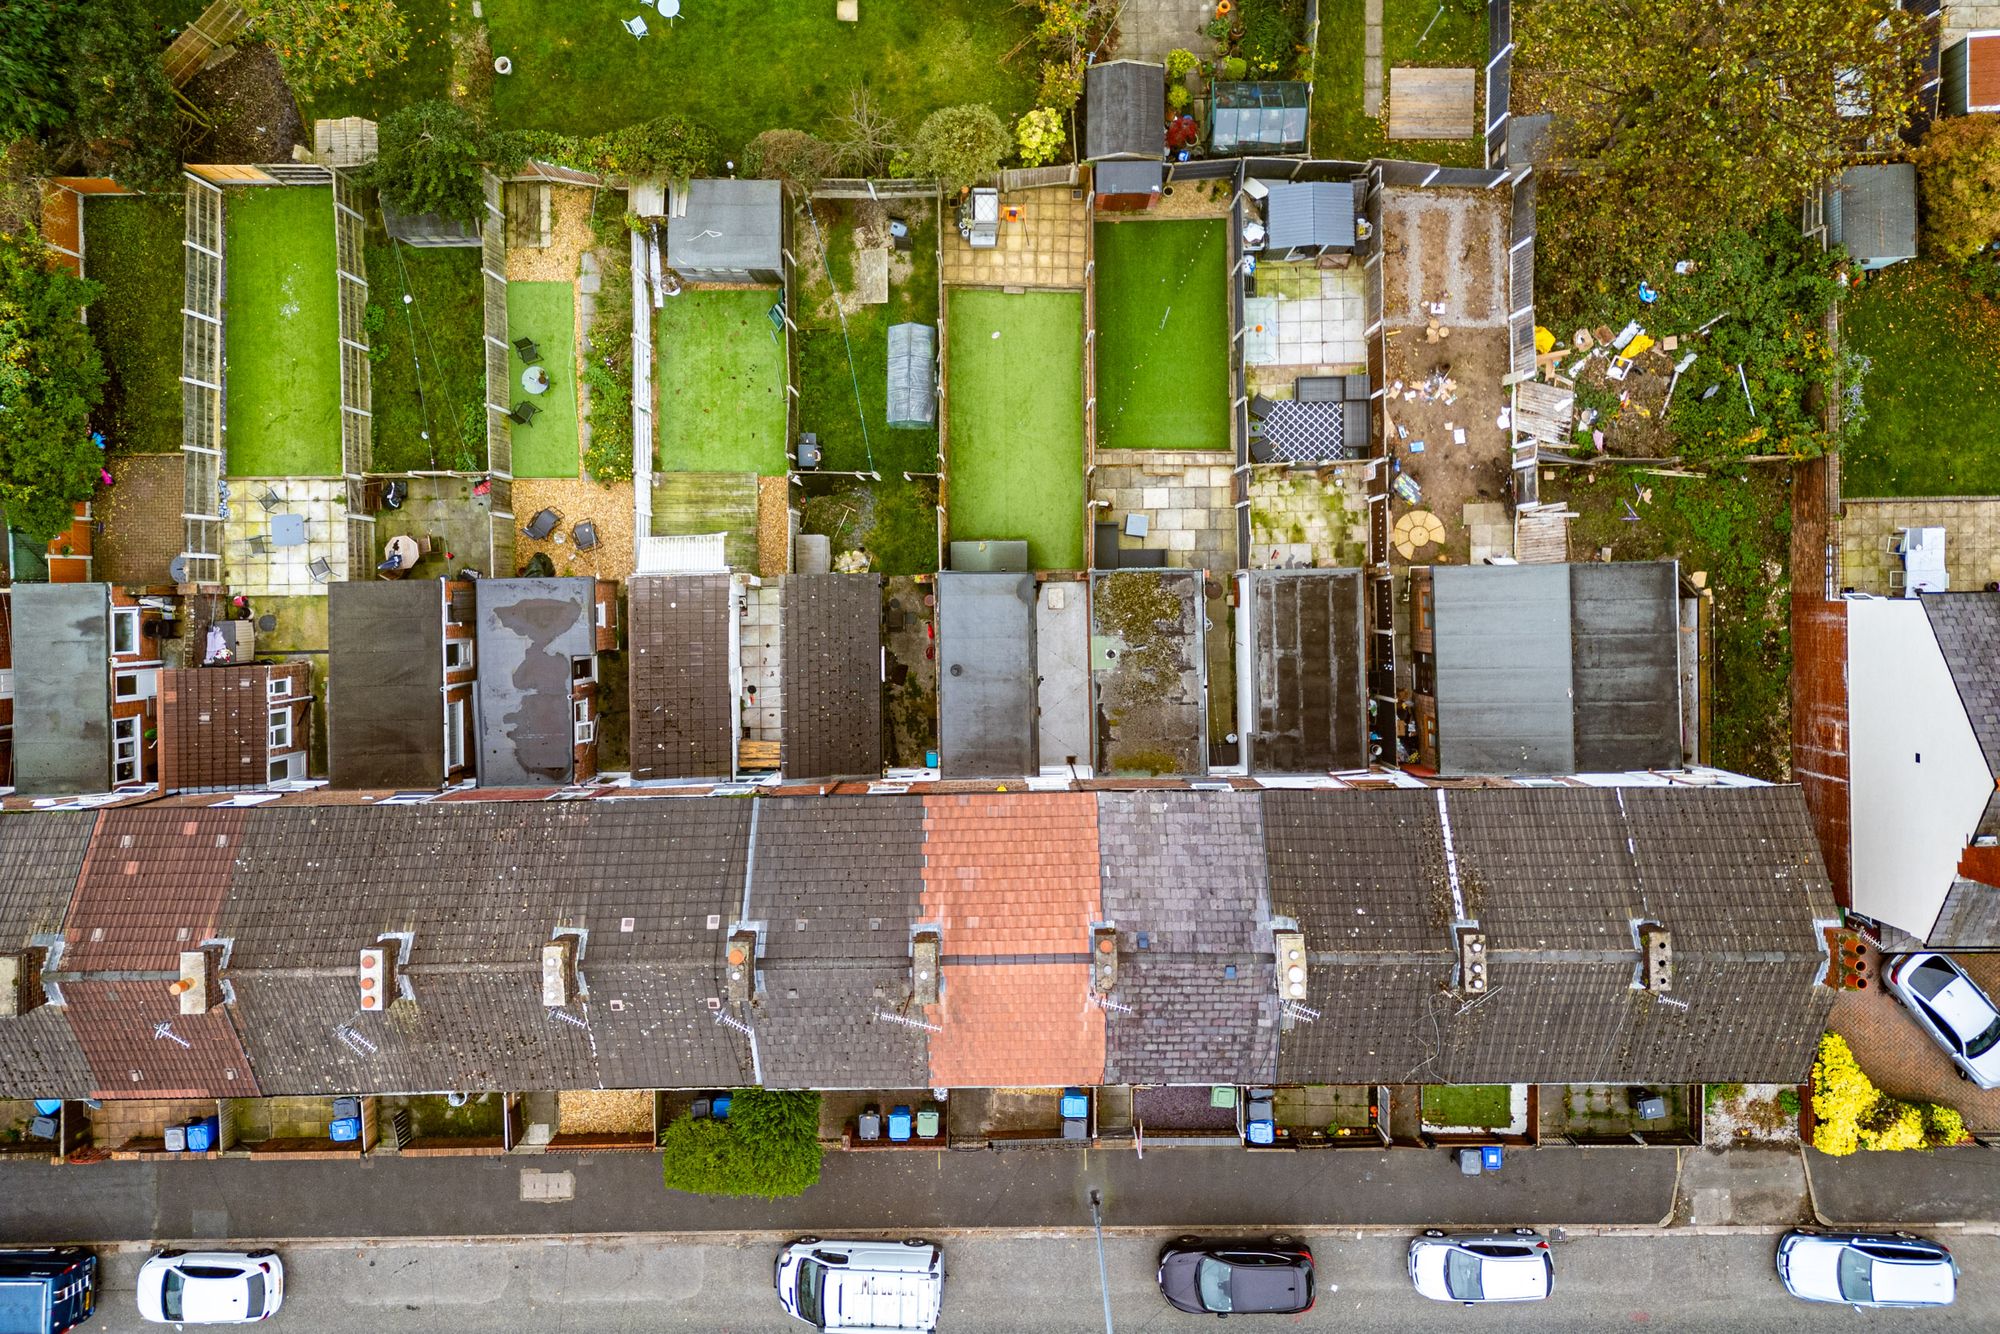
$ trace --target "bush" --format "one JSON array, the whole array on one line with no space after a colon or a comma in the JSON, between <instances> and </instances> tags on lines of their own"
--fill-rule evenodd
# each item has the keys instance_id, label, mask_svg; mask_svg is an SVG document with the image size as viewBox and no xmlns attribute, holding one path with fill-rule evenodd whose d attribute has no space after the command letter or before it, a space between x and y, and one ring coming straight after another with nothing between
<instances>
[{"instance_id":1,"label":"bush","mask_svg":"<svg viewBox=\"0 0 2000 1334\"><path fill-rule=\"evenodd\" d=\"M1085 82L1085 65L1079 60L1052 60L1043 62L1037 101L1039 106L1059 111L1067 111L1074 107L1081 97Z\"/></svg>"},{"instance_id":2,"label":"bush","mask_svg":"<svg viewBox=\"0 0 2000 1334\"><path fill-rule=\"evenodd\" d=\"M626 179L654 176L683 181L712 173L720 155L713 134L703 127L677 116L663 116L595 136L581 137L545 131L523 131L509 134L496 144L496 160L503 171L511 171L530 158L576 169Z\"/></svg>"},{"instance_id":3,"label":"bush","mask_svg":"<svg viewBox=\"0 0 2000 1334\"><path fill-rule=\"evenodd\" d=\"M1066 135L1061 115L1053 109L1044 107L1031 110L1023 115L1017 124L1016 135L1021 160L1025 166L1038 166L1054 161L1060 154Z\"/></svg>"},{"instance_id":4,"label":"bush","mask_svg":"<svg viewBox=\"0 0 2000 1334\"><path fill-rule=\"evenodd\" d=\"M483 174L494 144L481 121L463 106L439 99L415 103L392 112L380 123L378 155L370 176L385 199L406 214L434 213L461 223L478 222L484 207Z\"/></svg>"},{"instance_id":5,"label":"bush","mask_svg":"<svg viewBox=\"0 0 2000 1334\"><path fill-rule=\"evenodd\" d=\"M0 236L0 420L6 423L0 438L0 502L8 522L39 542L50 538L68 522L73 502L91 497L102 457L90 440L91 414L102 400L107 378L97 343L77 312L101 294L101 288L56 266L38 236L30 231L18 236Z\"/></svg>"},{"instance_id":6,"label":"bush","mask_svg":"<svg viewBox=\"0 0 2000 1334\"><path fill-rule=\"evenodd\" d=\"M940 109L926 118L913 137L904 163L912 176L934 178L950 193L994 173L1013 145L1013 139L995 112L984 104L968 104Z\"/></svg>"},{"instance_id":7,"label":"bush","mask_svg":"<svg viewBox=\"0 0 2000 1334\"><path fill-rule=\"evenodd\" d=\"M1198 66L1199 60L1192 51L1184 49L1175 49L1168 53L1164 61L1167 80L1175 82L1183 81Z\"/></svg>"},{"instance_id":8,"label":"bush","mask_svg":"<svg viewBox=\"0 0 2000 1334\"><path fill-rule=\"evenodd\" d=\"M1177 84L1169 86L1167 101L1171 110L1177 113L1184 110L1190 103L1191 96L1187 87L1183 84Z\"/></svg>"},{"instance_id":9,"label":"bush","mask_svg":"<svg viewBox=\"0 0 2000 1334\"><path fill-rule=\"evenodd\" d=\"M1744 1091L1744 1086L1741 1082L1710 1083L1704 1086L1704 1108L1711 1111L1723 1104L1741 1096Z\"/></svg>"},{"instance_id":10,"label":"bush","mask_svg":"<svg viewBox=\"0 0 2000 1334\"><path fill-rule=\"evenodd\" d=\"M755 137L744 150L745 173L767 179L777 179L794 189L806 193L813 191L834 167L837 155L836 150L807 132L793 129L767 130Z\"/></svg>"},{"instance_id":11,"label":"bush","mask_svg":"<svg viewBox=\"0 0 2000 1334\"><path fill-rule=\"evenodd\" d=\"M1796 1090L1788 1088L1780 1091L1777 1096L1776 1100L1780 1109L1787 1117L1795 1118L1799 1115L1801 1108L1801 1100Z\"/></svg>"},{"instance_id":12,"label":"bush","mask_svg":"<svg viewBox=\"0 0 2000 1334\"><path fill-rule=\"evenodd\" d=\"M1814 1147L1831 1156L1843 1156L1859 1150L1890 1151L1947 1146L1965 1139L1963 1118L1956 1110L1936 1104L1904 1102L1881 1093L1859 1068L1845 1039L1829 1032L1822 1037L1819 1057L1813 1068Z\"/></svg>"},{"instance_id":13,"label":"bush","mask_svg":"<svg viewBox=\"0 0 2000 1334\"><path fill-rule=\"evenodd\" d=\"M1242 34L1236 49L1256 77L1285 77L1292 72L1300 56L1304 26L1304 0L1243 0L1241 15Z\"/></svg>"},{"instance_id":14,"label":"bush","mask_svg":"<svg viewBox=\"0 0 2000 1334\"><path fill-rule=\"evenodd\" d=\"M381 75L403 62L409 49L410 29L395 0L243 0L253 31L273 47L292 87L308 96Z\"/></svg>"},{"instance_id":15,"label":"bush","mask_svg":"<svg viewBox=\"0 0 2000 1334\"><path fill-rule=\"evenodd\" d=\"M1933 254L1957 260L1968 260L2000 237L2000 118L1989 116L1949 117L1933 125L1916 155L1921 179L1925 245Z\"/></svg>"},{"instance_id":16,"label":"bush","mask_svg":"<svg viewBox=\"0 0 2000 1334\"><path fill-rule=\"evenodd\" d=\"M1229 81L1240 81L1246 78L1248 69L1247 62L1239 56L1228 56L1219 61L1219 73L1221 79Z\"/></svg>"},{"instance_id":17,"label":"bush","mask_svg":"<svg viewBox=\"0 0 2000 1334\"><path fill-rule=\"evenodd\" d=\"M677 1118L662 1135L663 1179L668 1189L698 1194L776 1198L799 1195L819 1181L822 1154L817 1133L820 1097L817 1093L735 1089L728 1120Z\"/></svg>"},{"instance_id":18,"label":"bush","mask_svg":"<svg viewBox=\"0 0 2000 1334\"><path fill-rule=\"evenodd\" d=\"M37 0L10 6L0 29L0 146L32 138L48 150L50 170L112 176L131 188L180 190L179 132L174 95L161 66L157 21L147 5L100 0Z\"/></svg>"}]
</instances>

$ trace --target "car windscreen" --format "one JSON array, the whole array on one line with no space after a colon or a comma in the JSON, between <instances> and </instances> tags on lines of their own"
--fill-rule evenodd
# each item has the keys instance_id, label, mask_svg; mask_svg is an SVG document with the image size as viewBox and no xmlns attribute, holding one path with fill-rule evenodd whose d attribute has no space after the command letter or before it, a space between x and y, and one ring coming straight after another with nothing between
<instances>
[{"instance_id":1,"label":"car windscreen","mask_svg":"<svg viewBox=\"0 0 2000 1334\"><path fill-rule=\"evenodd\" d=\"M1231 1273L1229 1265L1212 1257L1203 1257L1197 1268L1198 1291L1202 1305L1211 1312L1226 1313L1233 1310L1230 1282Z\"/></svg>"},{"instance_id":2,"label":"car windscreen","mask_svg":"<svg viewBox=\"0 0 2000 1334\"><path fill-rule=\"evenodd\" d=\"M264 1313L265 1285L262 1274L253 1273L246 1275L247 1296L246 1307L246 1315L254 1318Z\"/></svg>"},{"instance_id":3,"label":"car windscreen","mask_svg":"<svg viewBox=\"0 0 2000 1334\"><path fill-rule=\"evenodd\" d=\"M1841 1252L1838 1269L1838 1283L1843 1301L1865 1303L1873 1300L1872 1259L1858 1247L1849 1246Z\"/></svg>"},{"instance_id":4,"label":"car windscreen","mask_svg":"<svg viewBox=\"0 0 2000 1334\"><path fill-rule=\"evenodd\" d=\"M1479 1257L1457 1249L1449 1251L1446 1268L1446 1288L1453 1298L1460 1300L1479 1300L1484 1296L1482 1278L1483 1262Z\"/></svg>"},{"instance_id":5,"label":"car windscreen","mask_svg":"<svg viewBox=\"0 0 2000 1334\"><path fill-rule=\"evenodd\" d=\"M161 1293L162 1313L168 1321L179 1321L182 1317L182 1294L186 1278L177 1270L169 1269L165 1275Z\"/></svg>"},{"instance_id":6,"label":"car windscreen","mask_svg":"<svg viewBox=\"0 0 2000 1334\"><path fill-rule=\"evenodd\" d=\"M823 1301L825 1266L809 1259L800 1261L796 1279L797 1291L797 1315L817 1326L823 1325Z\"/></svg>"},{"instance_id":7,"label":"car windscreen","mask_svg":"<svg viewBox=\"0 0 2000 1334\"><path fill-rule=\"evenodd\" d=\"M1992 1024L1968 1041L1965 1050L1968 1057L1974 1058L1984 1055L2000 1043L2000 1019L1996 1019Z\"/></svg>"},{"instance_id":8,"label":"car windscreen","mask_svg":"<svg viewBox=\"0 0 2000 1334\"><path fill-rule=\"evenodd\" d=\"M1911 972L1907 982L1912 990L1927 1000L1934 998L1960 975L1950 964L1934 958L1926 961Z\"/></svg>"}]
</instances>

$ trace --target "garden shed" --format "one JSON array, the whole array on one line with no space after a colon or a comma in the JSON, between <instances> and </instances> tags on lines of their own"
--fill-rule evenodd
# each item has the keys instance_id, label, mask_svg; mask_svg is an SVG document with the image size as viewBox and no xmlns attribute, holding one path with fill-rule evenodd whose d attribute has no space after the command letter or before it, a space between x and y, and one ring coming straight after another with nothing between
<instances>
[{"instance_id":1,"label":"garden shed","mask_svg":"<svg viewBox=\"0 0 2000 1334\"><path fill-rule=\"evenodd\" d=\"M1275 154L1302 154L1306 151L1309 83L1301 81L1225 81L1214 84L1211 123L1211 151L1218 155Z\"/></svg>"},{"instance_id":2,"label":"garden shed","mask_svg":"<svg viewBox=\"0 0 2000 1334\"><path fill-rule=\"evenodd\" d=\"M385 197L380 200L385 229L390 237L405 244L417 247L479 247L484 241L480 225L460 222L437 213L409 214L398 209Z\"/></svg>"},{"instance_id":3,"label":"garden shed","mask_svg":"<svg viewBox=\"0 0 2000 1334\"><path fill-rule=\"evenodd\" d=\"M1271 182L1266 199L1267 252L1276 258L1309 259L1327 251L1340 252L1352 251L1356 244L1356 193L1353 181Z\"/></svg>"},{"instance_id":4,"label":"garden shed","mask_svg":"<svg viewBox=\"0 0 2000 1334\"><path fill-rule=\"evenodd\" d=\"M936 424L936 328L930 324L907 322L893 325L887 330L888 348L886 422L891 428L930 429Z\"/></svg>"},{"instance_id":5,"label":"garden shed","mask_svg":"<svg viewBox=\"0 0 2000 1334\"><path fill-rule=\"evenodd\" d=\"M1827 193L1825 215L1830 241L1843 245L1862 270L1875 270L1918 256L1917 169L1911 162L1853 166L1844 171Z\"/></svg>"},{"instance_id":6,"label":"garden shed","mask_svg":"<svg viewBox=\"0 0 2000 1334\"><path fill-rule=\"evenodd\" d=\"M782 186L775 180L701 179L673 189L669 203L667 263L684 279L692 282L779 283L783 281L782 231L783 221Z\"/></svg>"},{"instance_id":7,"label":"garden shed","mask_svg":"<svg viewBox=\"0 0 2000 1334\"><path fill-rule=\"evenodd\" d=\"M1116 60L1092 65L1086 76L1085 158L1089 161L1122 158L1161 160L1165 146L1166 82L1163 65L1129 60Z\"/></svg>"}]
</instances>

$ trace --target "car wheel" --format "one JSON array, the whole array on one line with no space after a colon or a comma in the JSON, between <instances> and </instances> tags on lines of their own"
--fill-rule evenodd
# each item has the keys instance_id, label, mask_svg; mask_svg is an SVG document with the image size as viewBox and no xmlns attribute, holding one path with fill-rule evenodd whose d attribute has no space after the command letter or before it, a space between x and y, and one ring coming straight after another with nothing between
<instances>
[{"instance_id":1,"label":"car wheel","mask_svg":"<svg viewBox=\"0 0 2000 1334\"><path fill-rule=\"evenodd\" d=\"M1958 1078L1970 1082L1971 1076L1962 1069L1955 1066L1954 1071Z\"/></svg>"},{"instance_id":2,"label":"car wheel","mask_svg":"<svg viewBox=\"0 0 2000 1334\"><path fill-rule=\"evenodd\" d=\"M182 1249L170 1249L172 1248L159 1251L155 1258L168 1259L184 1256L187 1252Z\"/></svg>"},{"instance_id":3,"label":"car wheel","mask_svg":"<svg viewBox=\"0 0 2000 1334\"><path fill-rule=\"evenodd\" d=\"M263 1248L245 1252L246 1258L253 1259L275 1258L279 1254L275 1249Z\"/></svg>"},{"instance_id":4,"label":"car wheel","mask_svg":"<svg viewBox=\"0 0 2000 1334\"><path fill-rule=\"evenodd\" d=\"M1442 1230L1436 1229L1423 1229L1422 1236L1430 1238L1441 1238L1446 1235Z\"/></svg>"},{"instance_id":5,"label":"car wheel","mask_svg":"<svg viewBox=\"0 0 2000 1334\"><path fill-rule=\"evenodd\" d=\"M794 1244L809 1245L818 1244L822 1239L817 1236L804 1236L797 1239Z\"/></svg>"}]
</instances>

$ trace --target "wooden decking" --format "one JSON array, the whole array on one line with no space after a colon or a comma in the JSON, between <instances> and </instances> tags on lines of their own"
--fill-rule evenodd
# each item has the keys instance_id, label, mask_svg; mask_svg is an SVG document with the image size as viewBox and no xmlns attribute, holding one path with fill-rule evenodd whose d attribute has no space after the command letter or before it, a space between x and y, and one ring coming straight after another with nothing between
<instances>
[{"instance_id":1,"label":"wooden decking","mask_svg":"<svg viewBox=\"0 0 2000 1334\"><path fill-rule=\"evenodd\" d=\"M1389 118L1387 136L1391 140L1442 140L1472 137L1478 133L1476 101L1477 72L1471 68L1447 69L1405 67L1390 70Z\"/></svg>"}]
</instances>

